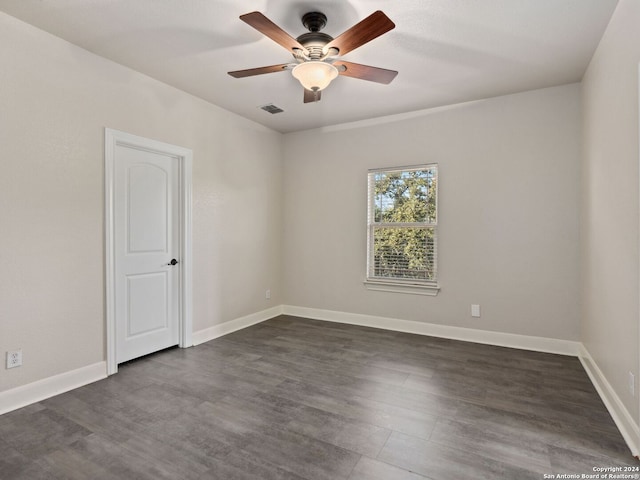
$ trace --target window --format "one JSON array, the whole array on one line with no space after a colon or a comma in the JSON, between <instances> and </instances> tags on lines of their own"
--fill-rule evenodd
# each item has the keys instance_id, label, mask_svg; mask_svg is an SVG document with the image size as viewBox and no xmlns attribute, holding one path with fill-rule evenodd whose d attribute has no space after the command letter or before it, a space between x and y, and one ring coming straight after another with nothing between
<instances>
[{"instance_id":1,"label":"window","mask_svg":"<svg viewBox=\"0 0 640 480\"><path fill-rule=\"evenodd\" d=\"M435 295L438 289L437 282L437 165L431 164L412 167L372 170L368 173L368 267L366 283L369 289L400 291Z\"/></svg>"}]
</instances>

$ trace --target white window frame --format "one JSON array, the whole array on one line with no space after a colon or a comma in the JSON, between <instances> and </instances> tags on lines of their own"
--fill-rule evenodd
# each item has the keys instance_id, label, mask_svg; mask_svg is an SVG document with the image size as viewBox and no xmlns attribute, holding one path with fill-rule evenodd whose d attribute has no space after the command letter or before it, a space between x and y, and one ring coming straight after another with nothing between
<instances>
[{"instance_id":1,"label":"white window frame","mask_svg":"<svg viewBox=\"0 0 640 480\"><path fill-rule=\"evenodd\" d=\"M367 192L367 267L365 285L368 290L436 296L440 289L438 282L438 214L438 189L439 185L438 174L438 167L436 163L419 165L370 169L367 176L368 187ZM428 169L435 169L436 187L435 195L436 201L436 213L434 222L404 223L386 223L376 222L374 217L375 205L375 194L373 182L373 175L377 173L392 173ZM377 277L373 275L374 250L374 231L376 226L395 226L400 228L405 227L409 228L417 226L422 226L432 228L434 232L435 244L434 260L435 278L430 280L407 279L383 277Z\"/></svg>"}]
</instances>

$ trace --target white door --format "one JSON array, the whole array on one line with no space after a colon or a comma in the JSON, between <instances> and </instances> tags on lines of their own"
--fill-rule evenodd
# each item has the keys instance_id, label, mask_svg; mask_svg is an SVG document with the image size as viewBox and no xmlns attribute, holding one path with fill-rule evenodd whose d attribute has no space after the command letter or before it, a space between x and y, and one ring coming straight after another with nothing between
<instances>
[{"instance_id":1,"label":"white door","mask_svg":"<svg viewBox=\"0 0 640 480\"><path fill-rule=\"evenodd\" d=\"M179 344L179 331L180 231L179 160L170 154L140 149L130 145L117 144L115 148L114 183L114 235L116 362L120 363L175 345Z\"/></svg>"}]
</instances>

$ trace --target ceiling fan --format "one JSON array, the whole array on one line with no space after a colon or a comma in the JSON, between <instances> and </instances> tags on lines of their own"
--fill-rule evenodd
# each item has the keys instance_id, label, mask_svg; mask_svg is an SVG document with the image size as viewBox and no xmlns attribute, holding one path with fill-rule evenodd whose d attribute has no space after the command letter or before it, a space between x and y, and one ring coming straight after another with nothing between
<instances>
[{"instance_id":1,"label":"ceiling fan","mask_svg":"<svg viewBox=\"0 0 640 480\"><path fill-rule=\"evenodd\" d=\"M261 13L256 11L238 17L243 21L291 52L294 58L293 62L229 72L232 77L239 78L290 70L295 78L299 80L304 88L304 103L320 101L321 91L329 85L338 75L342 75L384 84L389 84L399 72L345 61L337 58L359 47L396 27L395 24L381 11L375 12L335 38L320 31L326 26L327 16L319 12L309 12L302 16L302 24L310 31L295 38L292 37Z\"/></svg>"}]
</instances>

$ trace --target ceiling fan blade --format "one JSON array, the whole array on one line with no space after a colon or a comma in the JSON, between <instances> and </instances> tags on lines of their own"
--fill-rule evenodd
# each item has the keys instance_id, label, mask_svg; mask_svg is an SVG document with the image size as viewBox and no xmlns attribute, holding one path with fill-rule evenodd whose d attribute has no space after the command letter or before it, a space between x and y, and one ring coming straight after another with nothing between
<instances>
[{"instance_id":1,"label":"ceiling fan blade","mask_svg":"<svg viewBox=\"0 0 640 480\"><path fill-rule=\"evenodd\" d=\"M304 53L308 55L308 52L305 47L260 12L256 11L239 16L240 19L260 32L288 50L300 49Z\"/></svg>"},{"instance_id":2,"label":"ceiling fan blade","mask_svg":"<svg viewBox=\"0 0 640 480\"><path fill-rule=\"evenodd\" d=\"M324 48L325 53L331 48L337 48L341 56L359 47L385 33L395 28L395 24L381 11L376 11L371 15L355 25L340 35L330 42Z\"/></svg>"},{"instance_id":3,"label":"ceiling fan blade","mask_svg":"<svg viewBox=\"0 0 640 480\"><path fill-rule=\"evenodd\" d=\"M384 84L388 84L397 76L398 72L396 71L344 61L336 61L333 65L337 67L340 75L361 79Z\"/></svg>"},{"instance_id":4,"label":"ceiling fan blade","mask_svg":"<svg viewBox=\"0 0 640 480\"><path fill-rule=\"evenodd\" d=\"M321 91L314 91L316 92L306 89L304 89L304 103L308 103L320 101L321 99Z\"/></svg>"},{"instance_id":5,"label":"ceiling fan blade","mask_svg":"<svg viewBox=\"0 0 640 480\"><path fill-rule=\"evenodd\" d=\"M285 71L290 64L277 64L279 65L274 65L242 70L228 72L228 74L236 78L240 78L264 74Z\"/></svg>"}]
</instances>

